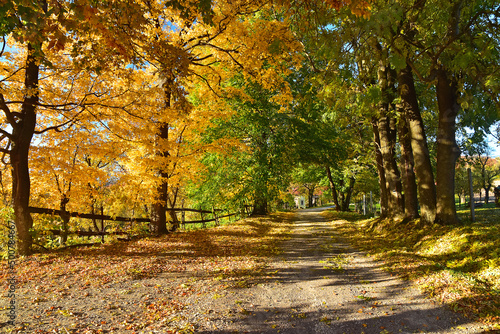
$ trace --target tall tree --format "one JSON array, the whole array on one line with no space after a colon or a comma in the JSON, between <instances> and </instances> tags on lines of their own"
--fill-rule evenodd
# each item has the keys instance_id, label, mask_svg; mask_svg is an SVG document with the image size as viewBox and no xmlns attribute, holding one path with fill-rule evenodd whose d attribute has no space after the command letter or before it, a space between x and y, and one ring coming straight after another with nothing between
<instances>
[{"instance_id":1,"label":"tall tree","mask_svg":"<svg viewBox=\"0 0 500 334\"><path fill-rule=\"evenodd\" d=\"M207 153L204 162L207 168L201 183L194 187L200 195L205 192L213 195L212 200L221 201L245 203L253 206L252 215L264 215L269 212L272 201L276 199L280 190L286 189L288 182L288 172L291 167L287 151L292 143L290 139L291 122L287 114L278 112L282 106L272 101L272 97L276 96L276 92L264 89L261 85L255 82L244 83L240 77L232 83L236 86L244 84L245 92L249 95L245 98L233 98L229 101L229 105L238 112L228 118L215 118L212 124L204 133L204 140L216 148L218 153ZM207 203L208 198L201 196L196 196ZM216 157L226 157L223 162Z\"/></svg>"}]
</instances>

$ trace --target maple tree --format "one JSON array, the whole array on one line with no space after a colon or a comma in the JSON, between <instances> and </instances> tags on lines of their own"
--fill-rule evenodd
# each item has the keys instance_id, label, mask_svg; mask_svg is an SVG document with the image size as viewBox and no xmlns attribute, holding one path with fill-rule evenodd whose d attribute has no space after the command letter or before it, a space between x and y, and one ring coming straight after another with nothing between
<instances>
[{"instance_id":1,"label":"maple tree","mask_svg":"<svg viewBox=\"0 0 500 334\"><path fill-rule=\"evenodd\" d=\"M73 65L77 63L79 53L74 53L72 58L64 52L65 48L74 50L83 49L84 40L78 40L79 32L85 32L95 37L107 31L102 25L94 26L93 34L89 31L88 12L91 8L88 4L76 2L66 2L54 3L42 0L33 2L15 1L4 2L2 6L5 11L1 21L3 45L1 55L3 76L0 97L0 107L3 113L2 134L3 153L7 155L12 169L12 194L18 241L18 250L21 255L28 255L31 251L33 221L29 211L29 204L31 187L28 163L30 147L34 134L59 129L73 122L85 110L87 105L95 103L92 99L98 97L105 89L99 86L99 80L88 71L80 70ZM36 120L44 112L53 123L45 127ZM108 49L108 54L114 54L117 47ZM102 19L102 15L93 15L93 19ZM102 40L109 41L109 37ZM87 81L82 83L76 81Z\"/></svg>"}]
</instances>

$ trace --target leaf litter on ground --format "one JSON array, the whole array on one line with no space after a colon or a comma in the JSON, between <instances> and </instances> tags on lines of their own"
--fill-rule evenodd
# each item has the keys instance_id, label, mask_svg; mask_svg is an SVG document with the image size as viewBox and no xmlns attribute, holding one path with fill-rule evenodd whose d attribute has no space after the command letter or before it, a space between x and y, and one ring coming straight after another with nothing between
<instances>
[{"instance_id":1,"label":"leaf litter on ground","mask_svg":"<svg viewBox=\"0 0 500 334\"><path fill-rule=\"evenodd\" d=\"M87 248L77 248L41 253L19 259L16 268L16 288L18 311L16 326L8 326L4 311L0 321L1 331L8 333L90 333L134 332L155 329L170 332L193 333L197 325L186 321L187 317L180 315L185 309L207 294L214 296L222 294L230 287L243 288L250 286L254 280L267 275L265 268L269 258L279 252L278 243L287 236L289 215L285 213L267 217L251 218L229 225L191 231L182 231L159 237L151 237L127 242L123 241ZM0 275L3 291L7 291L8 264L3 260ZM6 311L8 301L4 300L0 307Z\"/></svg>"}]
</instances>

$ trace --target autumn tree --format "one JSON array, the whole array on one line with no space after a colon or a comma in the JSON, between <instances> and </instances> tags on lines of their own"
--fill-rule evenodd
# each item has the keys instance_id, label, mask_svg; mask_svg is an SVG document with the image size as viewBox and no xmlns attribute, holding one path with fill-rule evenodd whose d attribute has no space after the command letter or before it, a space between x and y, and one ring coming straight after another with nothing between
<instances>
[{"instance_id":1,"label":"autumn tree","mask_svg":"<svg viewBox=\"0 0 500 334\"><path fill-rule=\"evenodd\" d=\"M90 85L85 93L73 95L75 84L68 79L60 96L43 96L40 87L41 70L64 73L56 57L67 60L74 70L89 76L89 81L101 82L97 75L113 73L129 64L133 64L129 69L150 75L152 85L146 88L157 95L159 89L163 92L162 105L148 106L158 117L148 119L156 125L152 129L157 138L149 143L156 147L155 171L157 178L163 182L156 186L156 208L152 215L157 227L163 229L165 204L173 200L167 198L169 177L166 166L177 166L169 145L182 142L183 121L190 110L185 98L185 88L189 86L191 78L196 77L216 95L217 84L224 81L226 69L234 69L272 86L274 69L267 70L261 65L288 56L281 51L294 40L287 35L285 21L264 19L259 22L261 14L254 14L266 6L265 2L218 3L213 9L209 1L193 3L173 1L168 3L156 2L127 4L123 2L101 3L70 2L51 7L51 3L39 2L25 10L13 2L6 5L7 15L2 21L2 33L19 43L15 50L25 50L25 67L19 66L21 72L16 70L8 52L1 53L6 61L4 67L12 67L11 74L24 75L25 99L11 99L5 92L2 107L7 121L11 123L12 133L5 129L3 138L13 169L13 196L20 243L19 252L28 255L31 242L29 231L33 224L28 210L30 189L29 185L28 152L34 131L44 132L44 128L35 130L37 113L41 110L40 97L46 100L44 107L53 111L53 115L67 112L50 125L49 129L57 129L76 120L80 112L89 112L88 106L93 105L100 107L92 116L109 131L120 133L120 126L101 117L105 108L124 111L135 122L142 117L137 108L132 108L130 102L103 104L102 99L109 99L113 94L103 86ZM12 101L25 101L13 103L20 106L20 111L12 111ZM276 47L270 49L268 41L275 42ZM218 71L224 62L228 66L222 71ZM44 77L44 82L50 84L49 75ZM69 52L71 57L59 57ZM173 192L179 189L174 182ZM142 100L136 97L135 105ZM235 40L246 40L238 44ZM178 135L172 135L174 128ZM115 73L117 77L125 73Z\"/></svg>"},{"instance_id":2,"label":"autumn tree","mask_svg":"<svg viewBox=\"0 0 500 334\"><path fill-rule=\"evenodd\" d=\"M492 158L487 155L482 155L484 156L479 156L474 159L474 163L479 182L481 189L485 191L485 204L489 204L489 194L493 186L493 183L497 178L500 174L500 166L497 159Z\"/></svg>"},{"instance_id":3,"label":"autumn tree","mask_svg":"<svg viewBox=\"0 0 500 334\"><path fill-rule=\"evenodd\" d=\"M18 239L18 250L20 255L28 255L31 251L32 238L30 233L33 223L29 210L29 205L31 185L29 171L29 153L32 140L34 134L59 129L73 122L85 110L87 105L93 103L105 89L95 84L100 81L89 72L76 65L83 65L96 71L100 71L107 65L123 64L114 56L122 54L122 49L116 41L116 37L104 23L107 12L99 12L90 4L83 2L60 2L56 3L42 0L29 3L21 1L8 1L2 4L2 16L0 22L3 43L0 56L4 73L0 95L0 107L3 113L2 141L4 154L8 155L9 163L12 167L12 195ZM43 128L38 123L38 116L45 113L55 121L49 127ZM75 80L83 76L89 85L83 84L81 89L73 89L76 85ZM52 78L57 78L56 82L64 84L60 86L53 85ZM53 88L61 95L50 95ZM124 3L115 3L119 8Z\"/></svg>"},{"instance_id":4,"label":"autumn tree","mask_svg":"<svg viewBox=\"0 0 500 334\"><path fill-rule=\"evenodd\" d=\"M3 151L8 157L8 162L12 167L12 194L19 245L19 253L24 255L29 254L31 245L31 235L29 231L34 225L28 209L31 189L28 162L32 138L36 134L42 134L48 131L59 129L74 122L84 110L86 105L92 104L99 81L77 70L71 70L65 69L55 70L50 66L41 66L42 61L57 63L61 55L54 52L53 58L43 54L44 50L40 41L28 42L25 50L22 45L10 44L17 50L9 53L5 52L2 58L6 61L2 64L7 74L3 81L0 102L4 115L5 124L9 124L9 129L4 125L2 130L4 147ZM76 83L81 84L78 90L72 89ZM48 79L40 82L38 77L43 76ZM59 80L63 75L65 79ZM23 61L27 66L22 66Z\"/></svg>"},{"instance_id":5,"label":"autumn tree","mask_svg":"<svg viewBox=\"0 0 500 334\"><path fill-rule=\"evenodd\" d=\"M291 177L292 187L296 185L298 189L303 188L305 191L308 201L307 207L312 207L314 204L313 200L315 195L317 191L320 187L323 180L325 179L324 174L324 169L319 166L310 164L309 166L299 162L291 173Z\"/></svg>"}]
</instances>

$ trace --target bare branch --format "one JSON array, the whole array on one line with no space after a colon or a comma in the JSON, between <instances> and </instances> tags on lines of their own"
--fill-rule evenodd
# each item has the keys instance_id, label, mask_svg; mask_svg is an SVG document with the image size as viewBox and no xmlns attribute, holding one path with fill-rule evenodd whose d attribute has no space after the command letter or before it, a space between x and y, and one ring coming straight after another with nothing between
<instances>
[{"instance_id":1,"label":"bare branch","mask_svg":"<svg viewBox=\"0 0 500 334\"><path fill-rule=\"evenodd\" d=\"M219 98L221 97L212 87L209 81L205 78L199 74L194 72L193 73L193 74L203 80L207 85L212 92Z\"/></svg>"},{"instance_id":2,"label":"bare branch","mask_svg":"<svg viewBox=\"0 0 500 334\"><path fill-rule=\"evenodd\" d=\"M2 50L0 52L0 57L2 57L6 46L6 41L5 36L2 36L3 46L2 45Z\"/></svg>"},{"instance_id":3,"label":"bare branch","mask_svg":"<svg viewBox=\"0 0 500 334\"><path fill-rule=\"evenodd\" d=\"M138 143L139 141L129 139L122 136L118 134L111 130L111 128L89 110L89 114L93 116L96 121L100 124L112 134L118 138L128 142L133 142Z\"/></svg>"},{"instance_id":4,"label":"bare branch","mask_svg":"<svg viewBox=\"0 0 500 334\"><path fill-rule=\"evenodd\" d=\"M14 116L4 99L4 97L2 93L0 93L0 108L4 113L7 119L7 120L12 127L14 127L18 124L17 123Z\"/></svg>"},{"instance_id":5,"label":"bare branch","mask_svg":"<svg viewBox=\"0 0 500 334\"><path fill-rule=\"evenodd\" d=\"M227 54L232 60L235 63L241 68L244 69L245 67L238 61L233 57L232 53L237 53L238 55L239 51L237 49L227 50L212 44L208 43L204 43L203 45L211 47L215 49L223 52Z\"/></svg>"},{"instance_id":6,"label":"bare branch","mask_svg":"<svg viewBox=\"0 0 500 334\"><path fill-rule=\"evenodd\" d=\"M0 135L1 133L0 140L1 141L6 138L9 138L7 139L12 140L13 138L12 134L2 129L0 129Z\"/></svg>"},{"instance_id":7,"label":"bare branch","mask_svg":"<svg viewBox=\"0 0 500 334\"><path fill-rule=\"evenodd\" d=\"M77 121L77 117L81 114L86 110L85 105L80 112L79 112L71 118L67 120L67 121L60 124L49 127L42 130L40 130L34 131L34 134L42 134L49 131L53 131L60 132L62 131L61 128L71 123L75 123Z\"/></svg>"}]
</instances>

